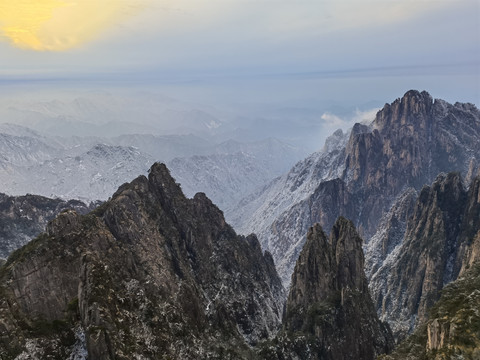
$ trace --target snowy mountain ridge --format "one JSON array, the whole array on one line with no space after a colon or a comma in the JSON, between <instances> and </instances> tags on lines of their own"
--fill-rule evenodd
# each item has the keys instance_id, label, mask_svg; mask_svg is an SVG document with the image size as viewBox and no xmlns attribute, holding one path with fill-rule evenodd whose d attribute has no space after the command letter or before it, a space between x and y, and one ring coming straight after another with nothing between
<instances>
[{"instance_id":1,"label":"snowy mountain ridge","mask_svg":"<svg viewBox=\"0 0 480 360\"><path fill-rule=\"evenodd\" d=\"M232 213L226 216L240 233L255 232L264 248L272 253L284 284L288 285L295 261L305 240L305 233L313 223L318 222L325 228L330 228L338 216L342 215L352 220L367 243L376 232L379 221L404 191L410 187L419 190L425 184L431 183L441 171L460 171L465 175L480 166L475 159L480 159L480 112L474 105L457 103L452 105L440 100L433 100L429 94L412 90L379 111L370 125L356 124L350 133L343 136L339 133L327 142L324 152L317 153L296 164L288 174L274 181L260 192L242 200Z\"/></svg>"},{"instance_id":2,"label":"snowy mountain ridge","mask_svg":"<svg viewBox=\"0 0 480 360\"><path fill-rule=\"evenodd\" d=\"M269 184L241 200L235 210L226 213L227 218L239 232L244 234L251 233L262 234L266 224L270 224L289 206L307 198L321 182L341 176L342 168L335 165L343 160L344 148L349 137L350 131L344 132L338 129L333 135L326 139L324 148L320 151L312 154L305 159L298 162L285 174L275 179Z\"/></svg>"}]
</instances>

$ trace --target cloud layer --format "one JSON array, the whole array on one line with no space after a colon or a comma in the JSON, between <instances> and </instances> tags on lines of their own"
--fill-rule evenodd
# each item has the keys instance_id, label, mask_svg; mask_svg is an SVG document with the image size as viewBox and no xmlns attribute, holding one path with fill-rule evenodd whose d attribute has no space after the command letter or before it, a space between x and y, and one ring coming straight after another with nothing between
<instances>
[{"instance_id":1,"label":"cloud layer","mask_svg":"<svg viewBox=\"0 0 480 360\"><path fill-rule=\"evenodd\" d=\"M36 83L52 81L55 87L60 83L75 87L80 82L93 86L127 86L165 86L183 96L187 91L194 97L209 97L216 102L223 98L244 102L261 100L281 103L287 100L315 99L338 100L355 104L397 96L412 88L428 90L435 96L454 101L461 100L478 103L480 98L480 2L476 0L184 0L0 0L0 86L3 80L11 91L11 81Z\"/></svg>"}]
</instances>

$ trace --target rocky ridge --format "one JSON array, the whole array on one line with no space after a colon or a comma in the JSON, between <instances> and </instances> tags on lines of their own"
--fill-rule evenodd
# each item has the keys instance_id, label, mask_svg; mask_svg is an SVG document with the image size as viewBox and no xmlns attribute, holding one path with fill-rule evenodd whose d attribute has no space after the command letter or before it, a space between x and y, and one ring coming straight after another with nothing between
<instances>
[{"instance_id":1,"label":"rocky ridge","mask_svg":"<svg viewBox=\"0 0 480 360\"><path fill-rule=\"evenodd\" d=\"M463 181L458 173L440 174L433 184L423 188L414 204L410 201L397 204L397 211L392 211L387 217L390 222L402 221L402 225L393 230L384 231L367 246L367 253L379 248L379 241L388 245L384 253L376 256L376 261L370 264L371 269L370 288L379 313L382 319L389 322L397 337L402 338L420 324L425 322L429 310L438 299L442 288L479 259L477 239L480 235L480 206L479 195L480 177L475 178L467 189L463 186ZM405 209L410 215L406 221L401 216Z\"/></svg>"},{"instance_id":2,"label":"rocky ridge","mask_svg":"<svg viewBox=\"0 0 480 360\"><path fill-rule=\"evenodd\" d=\"M241 237L225 222L222 212L202 193L190 200L185 197L165 166L157 163L150 170L148 178L142 176L120 187L109 201L88 215L82 216L71 210L62 213L48 225L46 233L12 254L0 271L0 358L10 359L23 357L65 359L76 349L95 359L120 359L169 357L176 359L235 359L252 357L251 346L275 333L280 322L284 291L270 255L262 252L256 236Z\"/></svg>"},{"instance_id":3,"label":"rocky ridge","mask_svg":"<svg viewBox=\"0 0 480 360\"><path fill-rule=\"evenodd\" d=\"M16 197L4 195L0 193L0 258L6 258L13 251L21 247L44 231L48 222L54 218L61 212L67 209L74 209L80 214L85 214L93 209L101 203L93 202L88 205L80 201L76 200L65 201L60 199L52 199L35 195L28 195Z\"/></svg>"},{"instance_id":4,"label":"rocky ridge","mask_svg":"<svg viewBox=\"0 0 480 360\"><path fill-rule=\"evenodd\" d=\"M240 203L235 215L230 216L235 227L246 233L253 231L258 235L263 247L272 252L284 284L288 284L296 259L305 240L305 233L313 223L318 222L325 228L330 228L337 217L343 215L351 219L367 243L376 232L381 219L409 187L419 191L423 185L431 183L440 172L459 171L465 176L469 173L475 172L479 165L476 159L480 159L480 111L472 104L449 104L442 100L433 100L429 94L412 90L379 111L370 125L356 124L348 135L336 134L337 145L298 163L288 174L274 181L260 193Z\"/></svg>"}]
</instances>

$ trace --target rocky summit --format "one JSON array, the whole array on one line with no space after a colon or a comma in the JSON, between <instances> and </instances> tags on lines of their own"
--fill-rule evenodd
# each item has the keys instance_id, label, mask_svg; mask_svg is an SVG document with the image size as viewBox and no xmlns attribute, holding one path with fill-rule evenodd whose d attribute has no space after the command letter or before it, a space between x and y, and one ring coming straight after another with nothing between
<instances>
[{"instance_id":1,"label":"rocky summit","mask_svg":"<svg viewBox=\"0 0 480 360\"><path fill-rule=\"evenodd\" d=\"M364 260L362 248L362 241L351 221L341 217L336 221L328 238L319 224L315 224L309 231L305 245L297 261L292 278L290 291L288 297L282 331L273 343L263 349L262 356L267 359L320 359L324 360L343 359L374 359L377 355L389 352L393 347L393 337L387 325L379 321L369 293L364 270Z\"/></svg>"},{"instance_id":2,"label":"rocky summit","mask_svg":"<svg viewBox=\"0 0 480 360\"><path fill-rule=\"evenodd\" d=\"M263 254L256 236L239 237L225 221L222 213L203 193L187 200L164 165L155 163L150 170L148 177L142 176L120 187L111 200L84 217L71 210L65 211L49 224L45 233L11 255L0 271L0 359L7 359L216 359L247 359L254 355L251 346L274 335L281 321L284 292L270 253Z\"/></svg>"}]
</instances>

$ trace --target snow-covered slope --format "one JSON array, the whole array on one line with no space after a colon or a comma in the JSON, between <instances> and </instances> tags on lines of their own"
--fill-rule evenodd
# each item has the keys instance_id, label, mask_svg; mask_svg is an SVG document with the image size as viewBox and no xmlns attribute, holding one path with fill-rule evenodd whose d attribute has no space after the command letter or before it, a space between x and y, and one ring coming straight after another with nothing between
<instances>
[{"instance_id":1,"label":"snow-covered slope","mask_svg":"<svg viewBox=\"0 0 480 360\"><path fill-rule=\"evenodd\" d=\"M349 136L349 132L345 133L341 130L337 130L333 135L328 138L322 151L314 153L294 165L289 172L275 179L270 183L248 196L244 197L236 207L227 213L227 218L240 233L248 234L252 232L258 234L260 238L264 238L267 227L287 209L294 204L298 203L311 195L321 182L327 180L339 177L341 175L344 156L344 149Z\"/></svg>"},{"instance_id":2,"label":"snow-covered slope","mask_svg":"<svg viewBox=\"0 0 480 360\"><path fill-rule=\"evenodd\" d=\"M10 194L19 195L27 193L32 193L41 195L66 199L73 198L90 201L94 199L106 200L114 190L129 179L133 179L136 173L145 174L154 159L132 147L122 147L99 144L82 154L73 157L69 156L45 161L40 163L24 167L14 167L13 174L6 179L3 173L3 185Z\"/></svg>"},{"instance_id":3,"label":"snow-covered slope","mask_svg":"<svg viewBox=\"0 0 480 360\"><path fill-rule=\"evenodd\" d=\"M0 162L4 164L19 165L27 165L51 159L57 155L57 149L49 145L39 138L24 136L18 136L0 133Z\"/></svg>"},{"instance_id":4,"label":"snow-covered slope","mask_svg":"<svg viewBox=\"0 0 480 360\"><path fill-rule=\"evenodd\" d=\"M233 209L243 197L263 187L273 179L282 174L296 161L301 154L298 149L275 139L265 139L267 140L248 143L242 143L235 141L227 141L216 146L212 149L214 153L209 155L201 155L184 158L176 158L169 162L168 166L173 176L181 185L187 196L192 196L198 192L203 192L226 213L227 219Z\"/></svg>"}]
</instances>

